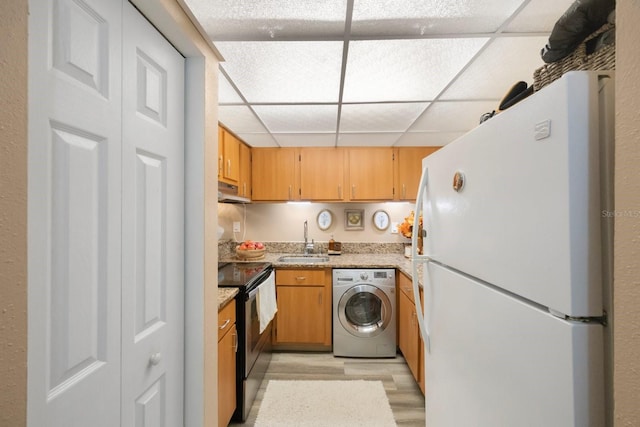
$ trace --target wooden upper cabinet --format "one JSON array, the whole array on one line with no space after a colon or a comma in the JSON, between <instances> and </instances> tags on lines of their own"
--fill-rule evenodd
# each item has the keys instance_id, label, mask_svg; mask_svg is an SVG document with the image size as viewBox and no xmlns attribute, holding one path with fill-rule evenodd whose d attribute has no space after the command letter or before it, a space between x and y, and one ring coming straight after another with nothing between
<instances>
[{"instance_id":1,"label":"wooden upper cabinet","mask_svg":"<svg viewBox=\"0 0 640 427\"><path fill-rule=\"evenodd\" d=\"M345 198L352 201L385 200L393 200L394 196L394 187L393 148L389 147L348 148L348 162L349 168L348 193Z\"/></svg>"},{"instance_id":2,"label":"wooden upper cabinet","mask_svg":"<svg viewBox=\"0 0 640 427\"><path fill-rule=\"evenodd\" d=\"M219 125L218 139L218 179L229 184L238 185L240 177L240 140L231 133Z\"/></svg>"},{"instance_id":3,"label":"wooden upper cabinet","mask_svg":"<svg viewBox=\"0 0 640 427\"><path fill-rule=\"evenodd\" d=\"M398 147L396 150L396 187L396 195L395 200L404 201L414 201L417 197L417 191L422 170L422 159L436 151L439 147Z\"/></svg>"},{"instance_id":4,"label":"wooden upper cabinet","mask_svg":"<svg viewBox=\"0 0 640 427\"><path fill-rule=\"evenodd\" d=\"M295 148L252 148L252 200L257 201L279 201L298 200L298 188L296 185L296 164L297 157Z\"/></svg>"},{"instance_id":5,"label":"wooden upper cabinet","mask_svg":"<svg viewBox=\"0 0 640 427\"><path fill-rule=\"evenodd\" d=\"M239 172L238 192L241 197L251 198L252 193L251 178L251 148L244 143L240 143L239 157L239 161L240 165Z\"/></svg>"},{"instance_id":6,"label":"wooden upper cabinet","mask_svg":"<svg viewBox=\"0 0 640 427\"><path fill-rule=\"evenodd\" d=\"M300 176L300 200L342 201L344 197L344 150L340 148L330 147L308 147L306 148L300 148L299 156Z\"/></svg>"}]
</instances>

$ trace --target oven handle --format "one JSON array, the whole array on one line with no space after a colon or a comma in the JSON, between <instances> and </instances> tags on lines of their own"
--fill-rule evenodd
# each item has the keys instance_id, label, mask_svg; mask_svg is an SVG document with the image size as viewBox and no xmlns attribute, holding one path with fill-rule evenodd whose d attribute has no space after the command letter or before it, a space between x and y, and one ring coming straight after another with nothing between
<instances>
[{"instance_id":1,"label":"oven handle","mask_svg":"<svg viewBox=\"0 0 640 427\"><path fill-rule=\"evenodd\" d=\"M260 287L268 281L271 280L275 280L275 275L273 271L270 271L269 275L253 289L249 292L247 300L251 300L254 298L258 291Z\"/></svg>"}]
</instances>

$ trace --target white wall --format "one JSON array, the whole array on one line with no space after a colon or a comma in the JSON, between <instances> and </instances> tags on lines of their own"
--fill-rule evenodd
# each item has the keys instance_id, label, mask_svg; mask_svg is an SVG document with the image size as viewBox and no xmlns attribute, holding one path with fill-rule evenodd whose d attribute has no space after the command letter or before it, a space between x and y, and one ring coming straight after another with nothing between
<instances>
[{"instance_id":1,"label":"white wall","mask_svg":"<svg viewBox=\"0 0 640 427\"><path fill-rule=\"evenodd\" d=\"M222 239L233 239L240 241L247 239L258 241L285 242L303 242L303 222L308 220L309 238L319 242L327 242L332 236L336 241L349 242L409 243L411 241L400 234L391 234L391 227L385 231L376 230L372 223L372 215L377 209L382 209L388 212L392 222L402 223L414 208L413 204L405 202L389 202L385 203L266 203L241 205L237 204L224 204L220 203L218 207L219 223L225 230ZM364 209L364 230L345 230L345 209ZM326 232L319 229L316 222L317 215L325 207L332 211L334 218L332 226ZM232 233L232 221L238 221L244 225L240 233Z\"/></svg>"}]
</instances>

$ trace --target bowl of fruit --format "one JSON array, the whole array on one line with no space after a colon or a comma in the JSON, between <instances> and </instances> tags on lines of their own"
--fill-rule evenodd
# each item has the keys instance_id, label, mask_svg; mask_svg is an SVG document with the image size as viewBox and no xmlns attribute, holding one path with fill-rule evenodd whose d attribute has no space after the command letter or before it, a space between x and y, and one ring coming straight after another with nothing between
<instances>
[{"instance_id":1,"label":"bowl of fruit","mask_svg":"<svg viewBox=\"0 0 640 427\"><path fill-rule=\"evenodd\" d=\"M247 260L258 259L263 258L265 253L265 245L261 242L255 242L250 240L246 240L236 247L236 254L238 258Z\"/></svg>"}]
</instances>

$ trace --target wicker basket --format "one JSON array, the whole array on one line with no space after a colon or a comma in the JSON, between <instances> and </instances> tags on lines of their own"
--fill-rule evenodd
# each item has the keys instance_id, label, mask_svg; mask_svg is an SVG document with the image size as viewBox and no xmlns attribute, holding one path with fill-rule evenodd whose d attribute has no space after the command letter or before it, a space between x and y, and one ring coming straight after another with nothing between
<instances>
[{"instance_id":1,"label":"wicker basket","mask_svg":"<svg viewBox=\"0 0 640 427\"><path fill-rule=\"evenodd\" d=\"M615 69L615 43L604 46L595 52L589 55L586 54L586 48L587 42L613 27L611 24L606 24L600 28L589 36L570 54L557 62L546 64L535 71L533 85L536 92L545 86L558 79L564 74L569 71L586 70L590 71L601 70L611 70Z\"/></svg>"}]
</instances>

